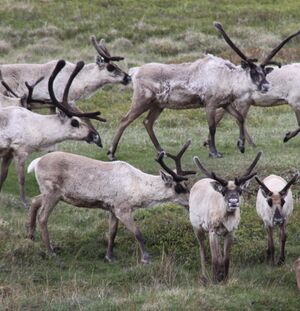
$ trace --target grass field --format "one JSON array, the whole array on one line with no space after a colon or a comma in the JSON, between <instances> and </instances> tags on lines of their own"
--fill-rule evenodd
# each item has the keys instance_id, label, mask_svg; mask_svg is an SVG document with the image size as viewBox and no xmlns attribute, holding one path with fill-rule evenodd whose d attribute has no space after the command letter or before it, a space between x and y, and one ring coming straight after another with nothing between
<instances>
[{"instance_id":1,"label":"grass field","mask_svg":"<svg viewBox=\"0 0 300 311\"><path fill-rule=\"evenodd\" d=\"M100 210L81 210L59 203L49 220L50 237L61 252L56 258L49 258L41 241L39 228L35 243L26 238L25 225L28 215L19 202L15 171L13 166L0 197L0 310L210 310L298 310L300 305L292 263L300 254L300 184L293 188L295 202L294 211L288 227L287 263L280 267L270 267L264 261L266 246L265 233L255 211L255 192L258 186L252 181L245 195L241 211L241 222L232 251L232 263L229 282L224 285L202 286L199 281L200 267L198 248L186 211L182 207L169 204L135 212L135 219L145 237L148 250L152 258L151 265L140 265L138 245L126 229L120 226L115 249L118 261L110 265L103 260L106 248L107 214ZM95 52L89 40L92 34L105 39L112 53L127 57L120 65L125 69L148 62L177 62L193 61L208 52L238 63L240 61L211 26L214 20L221 21L229 34L249 56L262 59L282 38L299 28L299 1L210 1L188 0L184 1L156 0L50 1L18 1L0 0L0 63L31 62L44 62L54 59L94 61ZM273 172L288 179L299 167L300 136L283 145L282 140L286 132L297 127L295 115L288 106L272 108L251 108L247 122L248 128L258 146L256 151L247 145L246 153L242 155L235 146L239 130L232 118L226 117L217 132L217 147L225 156L221 159L209 159L207 150L202 144L208 133L204 111L165 111L154 127L162 146L170 152L175 152L190 137L193 143L184 158L184 166L193 170L192 155L198 155L207 166L226 178L238 174L253 159L258 149L264 152L257 169L261 178ZM97 125L104 144L104 150L82 142L67 142L60 145L60 149L104 160L118 122L130 107L132 91L129 87L116 86L104 88L91 98L78 104L85 110L99 109L110 122ZM158 164L154 161L155 151L140 118L125 131L116 156L149 173L159 173ZM300 38L297 38L281 51L276 59L286 63L300 61ZM26 191L30 198L39 192L33 175L27 175ZM27 164L38 155L33 154ZM190 183L200 178L199 173Z\"/></svg>"}]
</instances>

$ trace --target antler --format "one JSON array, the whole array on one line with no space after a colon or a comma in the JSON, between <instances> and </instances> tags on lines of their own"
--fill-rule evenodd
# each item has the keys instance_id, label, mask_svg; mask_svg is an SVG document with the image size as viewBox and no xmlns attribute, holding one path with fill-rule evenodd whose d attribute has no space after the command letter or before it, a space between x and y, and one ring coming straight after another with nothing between
<instances>
[{"instance_id":1,"label":"antler","mask_svg":"<svg viewBox=\"0 0 300 311\"><path fill-rule=\"evenodd\" d=\"M202 165L198 157L196 156L194 156L193 159L194 162L197 166L207 177L215 180L219 182L222 185L227 187L228 181L219 177L213 172L209 173L207 169Z\"/></svg>"},{"instance_id":2,"label":"antler","mask_svg":"<svg viewBox=\"0 0 300 311\"><path fill-rule=\"evenodd\" d=\"M59 60L49 79L48 84L49 94L53 104L63 111L67 116L71 118L73 116L82 117L86 117L104 122L107 121L104 119L97 116L100 115L100 111L88 113L83 113L75 112L69 105L67 99L68 101L68 95L71 84L74 79L84 65L84 63L82 62L78 62L66 85L64 92L63 98L63 102L61 103L59 102L55 96L53 89L53 83L56 77L65 65L67 63L63 60Z\"/></svg>"},{"instance_id":3,"label":"antler","mask_svg":"<svg viewBox=\"0 0 300 311\"><path fill-rule=\"evenodd\" d=\"M268 196L272 196L273 192L269 190L267 186L256 176L255 178L256 180L259 184L266 194Z\"/></svg>"},{"instance_id":4,"label":"antler","mask_svg":"<svg viewBox=\"0 0 300 311\"><path fill-rule=\"evenodd\" d=\"M160 152L157 159L155 159L161 166L164 170L172 176L175 182L180 182L184 180L188 180L188 178L186 177L181 176L177 174L164 163L163 159L165 155L165 152L163 151L161 152Z\"/></svg>"},{"instance_id":5,"label":"antler","mask_svg":"<svg viewBox=\"0 0 300 311\"><path fill-rule=\"evenodd\" d=\"M262 151L259 151L256 156L254 160L243 175L242 176L235 179L235 183L238 185L242 184L243 183L249 179L250 179L257 174L256 172L251 174L252 171L256 165L262 154Z\"/></svg>"},{"instance_id":6,"label":"antler","mask_svg":"<svg viewBox=\"0 0 300 311\"><path fill-rule=\"evenodd\" d=\"M263 67L269 64L271 64L271 60L279 51L283 46L293 38L298 35L300 34L300 30L298 30L298 31L294 33L285 39L276 47L272 50L262 63L261 66Z\"/></svg>"},{"instance_id":7,"label":"antler","mask_svg":"<svg viewBox=\"0 0 300 311\"><path fill-rule=\"evenodd\" d=\"M290 187L296 182L299 177L299 173L296 173L292 178L279 193L280 193L280 195L284 196Z\"/></svg>"},{"instance_id":8,"label":"antler","mask_svg":"<svg viewBox=\"0 0 300 311\"><path fill-rule=\"evenodd\" d=\"M186 171L182 170L181 163L181 159L184 153L190 145L191 144L191 140L189 139L183 146L176 156L169 153L166 153L167 156L175 161L177 175L178 174L182 176L193 174L197 173L194 171Z\"/></svg>"},{"instance_id":9,"label":"antler","mask_svg":"<svg viewBox=\"0 0 300 311\"><path fill-rule=\"evenodd\" d=\"M36 100L35 101L32 97L34 87L44 79L44 75L43 77L40 77L33 85L29 85L29 84L26 80L25 82L26 88L27 86L28 92L27 98L26 100L27 104L29 104L33 102L39 102L39 103L43 101Z\"/></svg>"},{"instance_id":10,"label":"antler","mask_svg":"<svg viewBox=\"0 0 300 311\"><path fill-rule=\"evenodd\" d=\"M217 22L214 22L214 27L220 32L224 39L231 48L244 60L248 62L248 61L252 61L246 57L244 53L242 53L240 49L233 43L226 33L221 23Z\"/></svg>"},{"instance_id":11,"label":"antler","mask_svg":"<svg viewBox=\"0 0 300 311\"><path fill-rule=\"evenodd\" d=\"M17 98L20 98L20 96L15 93L3 79L1 82L4 87L5 87L7 91L11 93L11 94Z\"/></svg>"},{"instance_id":12,"label":"antler","mask_svg":"<svg viewBox=\"0 0 300 311\"><path fill-rule=\"evenodd\" d=\"M95 36L94 35L91 37L91 41L93 45L99 54L99 55L103 57L104 61L108 63L110 61L119 61L124 60L124 57L116 56L111 56L106 47L104 39L101 39L99 45Z\"/></svg>"}]
</instances>

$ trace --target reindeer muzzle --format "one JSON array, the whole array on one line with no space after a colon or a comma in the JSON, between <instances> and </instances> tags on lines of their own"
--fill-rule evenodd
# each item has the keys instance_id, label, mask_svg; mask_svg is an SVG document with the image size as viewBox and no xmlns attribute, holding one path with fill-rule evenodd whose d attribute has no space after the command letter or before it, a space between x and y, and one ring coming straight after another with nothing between
<instances>
[{"instance_id":1,"label":"reindeer muzzle","mask_svg":"<svg viewBox=\"0 0 300 311\"><path fill-rule=\"evenodd\" d=\"M124 85L125 85L129 84L132 80L131 75L130 77L127 73L124 77L122 82L120 82Z\"/></svg>"},{"instance_id":2,"label":"reindeer muzzle","mask_svg":"<svg viewBox=\"0 0 300 311\"><path fill-rule=\"evenodd\" d=\"M99 134L94 132L90 132L87 138L86 139L87 142L90 143L94 143L101 148L103 148L103 147L100 136Z\"/></svg>"},{"instance_id":3,"label":"reindeer muzzle","mask_svg":"<svg viewBox=\"0 0 300 311\"><path fill-rule=\"evenodd\" d=\"M239 206L239 200L236 198L232 198L228 200L227 205L227 211L228 213L232 213L236 211L236 210Z\"/></svg>"},{"instance_id":4,"label":"reindeer muzzle","mask_svg":"<svg viewBox=\"0 0 300 311\"><path fill-rule=\"evenodd\" d=\"M279 225L283 224L284 220L284 219L279 210L277 209L279 208L276 208L273 218L273 224L275 225Z\"/></svg>"}]
</instances>

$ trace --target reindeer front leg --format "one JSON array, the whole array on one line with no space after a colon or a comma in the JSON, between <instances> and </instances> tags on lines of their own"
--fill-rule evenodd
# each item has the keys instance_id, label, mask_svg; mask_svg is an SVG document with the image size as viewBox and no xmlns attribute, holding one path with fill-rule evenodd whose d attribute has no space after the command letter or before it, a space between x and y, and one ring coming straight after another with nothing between
<instances>
[{"instance_id":1,"label":"reindeer front leg","mask_svg":"<svg viewBox=\"0 0 300 311\"><path fill-rule=\"evenodd\" d=\"M15 163L17 174L19 186L20 196L21 201L23 205L27 210L29 208L28 203L25 196L25 162L27 158L28 154L25 152L16 152L15 155Z\"/></svg>"},{"instance_id":2,"label":"reindeer front leg","mask_svg":"<svg viewBox=\"0 0 300 311\"><path fill-rule=\"evenodd\" d=\"M233 243L233 233L231 232L225 236L224 245L224 257L223 261L224 269L224 280L226 281L228 278L229 271L230 255L230 250Z\"/></svg>"},{"instance_id":3,"label":"reindeer front leg","mask_svg":"<svg viewBox=\"0 0 300 311\"><path fill-rule=\"evenodd\" d=\"M268 240L267 257L267 259L268 263L271 259L271 262L274 266L274 256L275 250L273 236L273 229L272 227L268 227L267 230Z\"/></svg>"},{"instance_id":4,"label":"reindeer front leg","mask_svg":"<svg viewBox=\"0 0 300 311\"><path fill-rule=\"evenodd\" d=\"M278 263L278 265L280 265L284 264L285 260L285 245L287 237L286 230L286 222L284 222L280 227L280 232L281 250L280 255Z\"/></svg>"},{"instance_id":5,"label":"reindeer front leg","mask_svg":"<svg viewBox=\"0 0 300 311\"><path fill-rule=\"evenodd\" d=\"M202 277L201 281L205 284L207 283L207 274L205 266L206 262L205 243L204 244L205 238L205 232L204 232L200 229L194 229L194 232L196 236L199 243L199 249L201 264L201 271Z\"/></svg>"},{"instance_id":6,"label":"reindeer front leg","mask_svg":"<svg viewBox=\"0 0 300 311\"><path fill-rule=\"evenodd\" d=\"M219 237L214 231L210 231L209 234L209 239L211 254L212 258L213 274L213 282L216 283L222 281L224 278L224 274L221 270L222 257L219 242Z\"/></svg>"},{"instance_id":7,"label":"reindeer front leg","mask_svg":"<svg viewBox=\"0 0 300 311\"><path fill-rule=\"evenodd\" d=\"M13 155L12 150L10 150L3 156L1 165L0 182L0 192L1 190L1 189L5 180L6 180L8 174L8 170L11 162L13 158Z\"/></svg>"},{"instance_id":8,"label":"reindeer front leg","mask_svg":"<svg viewBox=\"0 0 300 311\"><path fill-rule=\"evenodd\" d=\"M237 146L242 154L243 153L245 152L245 138L244 123L244 119L240 112L236 110L233 106L234 105L228 105L226 108L227 111L234 117L235 117L238 123L240 131L240 135L238 140L237 142Z\"/></svg>"},{"instance_id":9,"label":"reindeer front leg","mask_svg":"<svg viewBox=\"0 0 300 311\"><path fill-rule=\"evenodd\" d=\"M216 113L216 108L209 104L207 104L206 109L207 118L209 129L209 134L211 139L209 142L209 149L210 151L209 156L213 157L214 158L221 158L222 156L217 150L215 144L216 123L215 117Z\"/></svg>"},{"instance_id":10,"label":"reindeer front leg","mask_svg":"<svg viewBox=\"0 0 300 311\"><path fill-rule=\"evenodd\" d=\"M108 241L108 245L106 255L105 254L105 258L108 262L112 262L115 261L115 258L113 254L114 241L117 233L118 225L118 220L115 215L111 212L110 211L109 218L109 224Z\"/></svg>"},{"instance_id":11,"label":"reindeer front leg","mask_svg":"<svg viewBox=\"0 0 300 311\"><path fill-rule=\"evenodd\" d=\"M132 216L131 211L128 210L126 211L120 209L115 211L115 214L118 219L122 222L129 231L133 233L135 237L139 244L142 256L141 257L141 262L144 263L150 263L150 257L147 251L146 251L144 238L138 227L136 226Z\"/></svg>"}]
</instances>

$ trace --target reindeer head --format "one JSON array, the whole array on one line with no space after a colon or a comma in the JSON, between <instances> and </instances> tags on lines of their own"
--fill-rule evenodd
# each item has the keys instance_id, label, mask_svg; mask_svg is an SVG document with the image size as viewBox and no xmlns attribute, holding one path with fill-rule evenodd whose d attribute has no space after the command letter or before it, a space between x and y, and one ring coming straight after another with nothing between
<instances>
[{"instance_id":1,"label":"reindeer head","mask_svg":"<svg viewBox=\"0 0 300 311\"><path fill-rule=\"evenodd\" d=\"M163 180L166 187L172 188L178 199L178 203L188 207L189 189L185 182L189 179L183 176L197 173L194 171L186 171L182 170L181 163L181 158L186 150L189 146L191 144L191 140L190 140L184 145L176 156L169 153L165 153L164 151L160 152L156 160L161 166L165 170L160 172L162 180ZM163 160L166 155L171 158L175 161L176 167L176 172L169 168ZM167 172L168 174L164 173Z\"/></svg>"},{"instance_id":2,"label":"reindeer head","mask_svg":"<svg viewBox=\"0 0 300 311\"><path fill-rule=\"evenodd\" d=\"M91 36L91 41L93 45L98 53L99 54L96 59L96 63L98 64L100 70L105 70L107 74L110 83L115 83L119 82L122 84L127 85L130 81L131 83L131 77L115 64L111 62L116 61L120 61L124 59L124 57L116 56L111 56L108 50L107 49L104 39L101 39L99 43L97 43L97 40L95 36Z\"/></svg>"},{"instance_id":3,"label":"reindeer head","mask_svg":"<svg viewBox=\"0 0 300 311\"><path fill-rule=\"evenodd\" d=\"M62 102L60 103L55 96L53 89L53 84L56 77L65 65L65 60L60 60L57 64L49 79L48 85L49 93L52 103L59 109L62 116L63 122L68 122L75 137L77 132L83 128L87 129L85 140L89 143L94 143L101 147L102 145L99 133L96 130L92 125L89 119L94 119L103 122L107 121L99 116L100 112L82 113L79 109L75 107L71 107L68 103L68 96L70 87L74 79L81 69L83 68L84 64L82 61L78 62L67 83L64 91L63 98Z\"/></svg>"},{"instance_id":4,"label":"reindeer head","mask_svg":"<svg viewBox=\"0 0 300 311\"><path fill-rule=\"evenodd\" d=\"M226 205L227 213L233 213L239 207L240 201L240 197L244 189L247 187L250 180L252 178L256 175L256 172L251 173L263 152L259 152L252 163L241 177L235 177L234 180L229 180L229 181L217 176L214 172L208 172L201 163L198 157L193 158L194 162L203 173L209 178L215 180L210 183L214 189L214 190L222 194L224 198Z\"/></svg>"},{"instance_id":5,"label":"reindeer head","mask_svg":"<svg viewBox=\"0 0 300 311\"><path fill-rule=\"evenodd\" d=\"M260 190L262 194L266 200L270 208L274 211L273 220L273 225L281 225L284 221L285 220L283 215L282 214L282 209L285 203L285 199L291 186L296 182L299 177L299 173L296 173L288 183L284 186L282 190L278 191L270 191L268 187L257 177L255 177L256 180L260 186Z\"/></svg>"},{"instance_id":6,"label":"reindeer head","mask_svg":"<svg viewBox=\"0 0 300 311\"><path fill-rule=\"evenodd\" d=\"M267 92L269 88L269 84L266 78L267 74L271 72L274 69L271 67L266 67L269 65L276 65L280 67L281 64L271 60L279 51L284 45L294 37L300 34L300 30L297 32L291 35L282 41L278 46L274 48L264 60L261 64L254 64L259 60L255 59L251 59L245 56L237 46L233 43L224 30L221 24L215 21L214 23L215 28L220 32L224 39L227 43L241 58L241 64L242 68L248 71L252 82L256 85L257 89L262 92Z\"/></svg>"}]
</instances>

